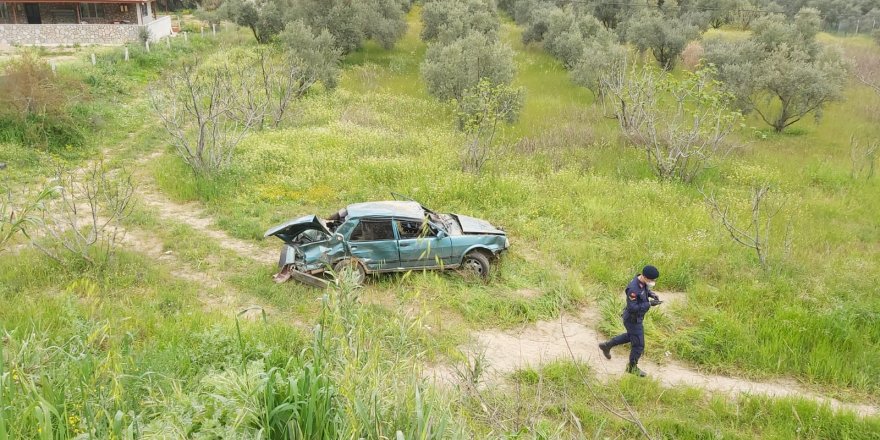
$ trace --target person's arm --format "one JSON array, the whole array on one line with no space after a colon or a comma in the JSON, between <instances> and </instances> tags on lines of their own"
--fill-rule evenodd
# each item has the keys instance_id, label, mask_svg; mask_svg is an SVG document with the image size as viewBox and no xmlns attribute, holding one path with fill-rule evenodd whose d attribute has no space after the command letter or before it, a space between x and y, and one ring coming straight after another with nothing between
<instances>
[{"instance_id":1,"label":"person's arm","mask_svg":"<svg viewBox=\"0 0 880 440\"><path fill-rule=\"evenodd\" d=\"M639 292L634 291L627 287L626 294L626 298L627 302L626 307L629 313L634 314L641 314L646 312L651 306L648 301L642 301L640 297Z\"/></svg>"}]
</instances>

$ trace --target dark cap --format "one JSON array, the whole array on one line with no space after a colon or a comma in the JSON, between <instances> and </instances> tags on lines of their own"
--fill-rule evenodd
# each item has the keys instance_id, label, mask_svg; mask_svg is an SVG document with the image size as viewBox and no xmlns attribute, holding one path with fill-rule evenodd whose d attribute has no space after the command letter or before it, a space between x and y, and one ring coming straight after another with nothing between
<instances>
[{"instance_id":1,"label":"dark cap","mask_svg":"<svg viewBox=\"0 0 880 440\"><path fill-rule=\"evenodd\" d=\"M653 280L659 278L660 274L658 269L655 267L651 265L646 265L642 270L641 274L646 278Z\"/></svg>"}]
</instances>

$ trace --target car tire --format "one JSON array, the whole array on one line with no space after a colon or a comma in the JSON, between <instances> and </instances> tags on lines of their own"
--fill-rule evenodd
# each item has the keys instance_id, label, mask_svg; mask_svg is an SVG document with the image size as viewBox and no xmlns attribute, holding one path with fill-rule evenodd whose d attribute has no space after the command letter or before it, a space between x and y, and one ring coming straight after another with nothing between
<instances>
[{"instance_id":1,"label":"car tire","mask_svg":"<svg viewBox=\"0 0 880 440\"><path fill-rule=\"evenodd\" d=\"M490 263L488 257L483 252L477 251L472 251L463 257L462 266L463 270L474 275L483 280L489 279Z\"/></svg>"},{"instance_id":2,"label":"car tire","mask_svg":"<svg viewBox=\"0 0 880 440\"><path fill-rule=\"evenodd\" d=\"M338 279L342 279L348 276L344 273L351 271L355 271L354 280L356 285L361 286L363 285L366 279L366 273L362 265L358 261L350 259L344 259L335 263L333 269Z\"/></svg>"}]
</instances>

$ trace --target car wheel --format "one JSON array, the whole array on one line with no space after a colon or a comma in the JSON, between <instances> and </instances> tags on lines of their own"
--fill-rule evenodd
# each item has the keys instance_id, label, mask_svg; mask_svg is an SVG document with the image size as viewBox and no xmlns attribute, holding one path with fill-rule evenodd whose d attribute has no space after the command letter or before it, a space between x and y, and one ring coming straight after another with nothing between
<instances>
[{"instance_id":1,"label":"car wheel","mask_svg":"<svg viewBox=\"0 0 880 440\"><path fill-rule=\"evenodd\" d=\"M336 263L333 268L337 279L346 280L352 280L356 285L360 286L364 284L366 277L366 273L362 265L355 260L349 259L345 259Z\"/></svg>"},{"instance_id":2,"label":"car wheel","mask_svg":"<svg viewBox=\"0 0 880 440\"><path fill-rule=\"evenodd\" d=\"M465 271L474 275L484 280L488 278L489 274L490 266L489 260L484 253L477 251L472 251L464 257L462 266Z\"/></svg>"}]
</instances>

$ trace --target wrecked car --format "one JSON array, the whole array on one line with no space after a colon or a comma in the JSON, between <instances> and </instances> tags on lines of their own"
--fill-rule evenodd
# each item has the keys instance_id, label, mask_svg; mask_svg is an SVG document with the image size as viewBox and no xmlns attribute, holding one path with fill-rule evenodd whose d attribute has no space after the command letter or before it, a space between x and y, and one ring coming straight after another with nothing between
<instances>
[{"instance_id":1,"label":"wrecked car","mask_svg":"<svg viewBox=\"0 0 880 440\"><path fill-rule=\"evenodd\" d=\"M437 213L412 200L400 201L395 200L351 204L325 219L312 214L291 220L265 231L264 237L274 236L284 241L279 262L279 272L274 278L276 282L284 282L291 278L318 287L325 287L328 281L322 276L331 270L336 274L349 270L357 283L362 284L368 274L422 270L463 269L483 279L487 279L492 264L510 245L505 232L484 220L457 214Z\"/></svg>"}]
</instances>

